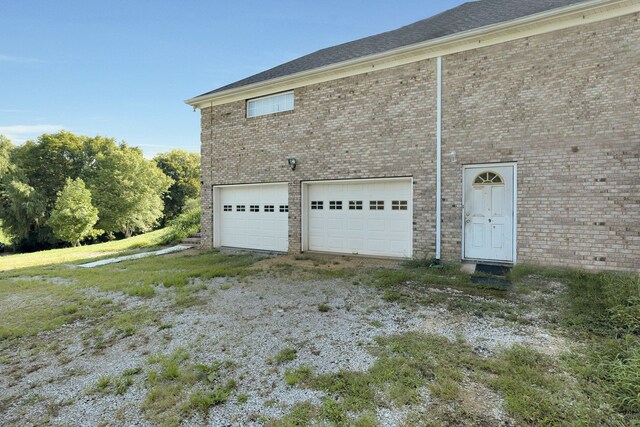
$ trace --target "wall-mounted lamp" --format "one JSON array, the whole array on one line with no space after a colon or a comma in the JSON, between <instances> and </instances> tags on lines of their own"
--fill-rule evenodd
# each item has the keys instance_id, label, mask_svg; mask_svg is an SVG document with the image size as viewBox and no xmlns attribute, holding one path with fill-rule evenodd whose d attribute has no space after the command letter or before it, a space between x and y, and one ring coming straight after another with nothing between
<instances>
[{"instance_id":1,"label":"wall-mounted lamp","mask_svg":"<svg viewBox=\"0 0 640 427\"><path fill-rule=\"evenodd\" d=\"M452 164L457 162L457 154L455 150L452 150L450 154Z\"/></svg>"},{"instance_id":2,"label":"wall-mounted lamp","mask_svg":"<svg viewBox=\"0 0 640 427\"><path fill-rule=\"evenodd\" d=\"M292 171L295 171L297 164L297 160L294 158L289 158L288 160L288 164Z\"/></svg>"}]
</instances>

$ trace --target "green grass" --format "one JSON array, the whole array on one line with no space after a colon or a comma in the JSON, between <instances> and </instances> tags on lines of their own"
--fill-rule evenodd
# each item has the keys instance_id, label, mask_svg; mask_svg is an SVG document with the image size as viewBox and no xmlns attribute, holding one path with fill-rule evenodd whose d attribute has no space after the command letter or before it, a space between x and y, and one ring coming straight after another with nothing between
<instances>
[{"instance_id":1,"label":"green grass","mask_svg":"<svg viewBox=\"0 0 640 427\"><path fill-rule=\"evenodd\" d=\"M553 303L545 305L546 310L552 311L562 332L580 343L580 347L564 356L560 365L575 381L575 388L590 396L589 404L583 404L581 412L586 423L606 425L626 425L618 420L627 419L630 424L640 424L640 275L602 272L592 273L577 270L543 269L524 266L515 268L511 277L521 286L531 285L539 287L541 281L553 280L562 283L565 289L561 294L552 296ZM545 408L538 408L537 398L533 396L526 406L516 399L514 406L530 410L537 416L545 413ZM574 399L576 407L580 407L582 401ZM575 415L571 413L564 418L569 419ZM543 293L545 289L537 289ZM554 399L562 398L556 395Z\"/></svg>"},{"instance_id":2,"label":"green grass","mask_svg":"<svg viewBox=\"0 0 640 427\"><path fill-rule=\"evenodd\" d=\"M118 292L131 296L150 298L155 295L157 285L173 289L175 306L182 309L203 303L200 293L207 287L196 279L207 280L215 277L242 276L255 273L249 267L260 258L254 255L228 255L211 251L192 255L182 255L171 257L152 257L122 262L89 269L71 268L63 266L36 267L0 272L0 340L33 335L41 331L54 329L79 319L99 319L106 321L121 310L105 298L87 297L86 290L91 289L107 292ZM116 317L110 325L116 327L123 336L133 335L139 327L152 324L151 313L140 311L136 314L123 314L133 319Z\"/></svg>"},{"instance_id":3,"label":"green grass","mask_svg":"<svg viewBox=\"0 0 640 427\"><path fill-rule=\"evenodd\" d=\"M180 424L181 420L197 412L206 413L213 406L225 403L232 397L236 387L236 382L231 376L233 372L233 363L218 361L209 365L189 363L190 356L185 349L181 348L170 354L158 355L150 358L148 362L152 367L147 373L148 391L142 407L145 417L154 424L162 426L176 426Z\"/></svg>"},{"instance_id":4,"label":"green grass","mask_svg":"<svg viewBox=\"0 0 640 427\"><path fill-rule=\"evenodd\" d=\"M40 280L26 279L18 280L0 280L0 341L9 338L34 335L42 331L52 330L80 319L94 318L100 318L116 308L107 298L86 297L85 293L73 285L63 285Z\"/></svg>"},{"instance_id":5,"label":"green grass","mask_svg":"<svg viewBox=\"0 0 640 427\"><path fill-rule=\"evenodd\" d=\"M287 384L307 387L325 392L327 396L320 409L304 406L307 410L297 415L310 416L316 421L325 421L338 425L351 425L359 419L362 425L372 425L371 413L377 409L391 404L399 406L420 403L420 388L428 386L432 387L432 394L442 400L450 401L457 397L458 387L463 378L458 370L472 367L479 357L473 355L472 350L464 343L454 343L442 337L412 333L399 335L377 339L378 346L373 351L378 356L372 367L366 372L340 371L336 373L313 375L311 368L303 366L295 370L286 370L284 378ZM285 426L295 416L282 419ZM348 414L356 414L355 418Z\"/></svg>"},{"instance_id":6,"label":"green grass","mask_svg":"<svg viewBox=\"0 0 640 427\"><path fill-rule=\"evenodd\" d=\"M166 228L126 239L98 244L42 251L32 253L18 254L0 257L0 271L5 271L31 267L75 262L83 260L111 255L126 251L159 245L164 243L170 230Z\"/></svg>"}]
</instances>

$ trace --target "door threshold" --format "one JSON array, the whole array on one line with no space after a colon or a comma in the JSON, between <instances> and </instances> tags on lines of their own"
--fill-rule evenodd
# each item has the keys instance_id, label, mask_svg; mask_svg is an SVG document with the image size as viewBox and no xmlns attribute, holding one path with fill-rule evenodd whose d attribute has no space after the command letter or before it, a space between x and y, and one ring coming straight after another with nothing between
<instances>
[{"instance_id":1,"label":"door threshold","mask_svg":"<svg viewBox=\"0 0 640 427\"><path fill-rule=\"evenodd\" d=\"M515 264L511 261L501 261L493 260L473 259L462 259L461 262L464 263L480 264L491 265L501 266L508 267L513 267Z\"/></svg>"}]
</instances>

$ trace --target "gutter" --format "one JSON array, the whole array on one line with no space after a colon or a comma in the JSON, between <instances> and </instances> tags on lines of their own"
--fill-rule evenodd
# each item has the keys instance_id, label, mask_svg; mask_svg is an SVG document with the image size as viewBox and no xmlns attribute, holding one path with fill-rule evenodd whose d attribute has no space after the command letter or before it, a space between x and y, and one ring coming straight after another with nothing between
<instances>
[{"instance_id":1,"label":"gutter","mask_svg":"<svg viewBox=\"0 0 640 427\"><path fill-rule=\"evenodd\" d=\"M441 256L441 208L442 201L441 194L442 182L441 184L442 166L442 140L441 136L442 132L442 57L438 56L436 62L437 72L436 119L437 120L436 127L436 202L436 244L435 257L436 263L439 263Z\"/></svg>"},{"instance_id":2,"label":"gutter","mask_svg":"<svg viewBox=\"0 0 640 427\"><path fill-rule=\"evenodd\" d=\"M361 67L368 67L372 70L378 67L378 62L389 61L399 56L409 56L423 50L433 49L448 44L458 43L482 36L487 37L478 41L479 44L492 36L497 37L501 33L521 27L525 30L537 22L547 19L557 18L574 13L584 13L583 20L588 23L586 13L608 5L631 9L627 13L632 13L640 10L640 0L591 0L519 18L514 20L486 26L434 39L363 57L324 66L268 80L233 88L223 91L201 95L184 101L195 108L201 108L205 102L211 102L215 100L212 105L218 105L237 100L257 96L251 92L263 89L268 93L270 87L290 83L289 89L302 86L295 86L295 81L350 68Z\"/></svg>"}]
</instances>

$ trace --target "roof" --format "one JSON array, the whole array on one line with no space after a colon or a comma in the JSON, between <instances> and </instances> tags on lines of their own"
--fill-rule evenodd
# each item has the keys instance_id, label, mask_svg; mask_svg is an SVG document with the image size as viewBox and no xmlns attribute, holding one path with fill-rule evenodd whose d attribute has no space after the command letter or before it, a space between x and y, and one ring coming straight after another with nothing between
<instances>
[{"instance_id":1,"label":"roof","mask_svg":"<svg viewBox=\"0 0 640 427\"><path fill-rule=\"evenodd\" d=\"M397 29L320 50L198 96L205 96L298 73L399 48L459 33L509 21L586 1L584 0L481 0L466 3L431 17Z\"/></svg>"}]
</instances>

